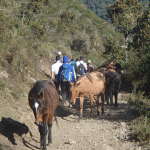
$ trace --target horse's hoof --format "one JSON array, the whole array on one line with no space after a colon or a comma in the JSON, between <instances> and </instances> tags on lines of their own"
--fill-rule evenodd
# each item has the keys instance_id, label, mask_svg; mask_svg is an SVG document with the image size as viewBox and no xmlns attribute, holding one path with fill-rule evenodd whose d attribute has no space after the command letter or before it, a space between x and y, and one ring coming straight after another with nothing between
<instances>
[{"instance_id":1,"label":"horse's hoof","mask_svg":"<svg viewBox=\"0 0 150 150\"><path fill-rule=\"evenodd\" d=\"M80 114L79 119L82 119L84 117L81 115Z\"/></svg>"},{"instance_id":2,"label":"horse's hoof","mask_svg":"<svg viewBox=\"0 0 150 150\"><path fill-rule=\"evenodd\" d=\"M80 116L78 118L78 122L84 117Z\"/></svg>"},{"instance_id":3,"label":"horse's hoof","mask_svg":"<svg viewBox=\"0 0 150 150\"><path fill-rule=\"evenodd\" d=\"M47 150L46 146L40 146L40 150Z\"/></svg>"},{"instance_id":4,"label":"horse's hoof","mask_svg":"<svg viewBox=\"0 0 150 150\"><path fill-rule=\"evenodd\" d=\"M52 143L51 139L50 142L49 140L47 145L53 144Z\"/></svg>"},{"instance_id":5,"label":"horse's hoof","mask_svg":"<svg viewBox=\"0 0 150 150\"><path fill-rule=\"evenodd\" d=\"M79 117L78 120L80 121L82 118L83 117Z\"/></svg>"},{"instance_id":6,"label":"horse's hoof","mask_svg":"<svg viewBox=\"0 0 150 150\"><path fill-rule=\"evenodd\" d=\"M74 104L70 105L73 107L70 108L76 108L76 105Z\"/></svg>"},{"instance_id":7,"label":"horse's hoof","mask_svg":"<svg viewBox=\"0 0 150 150\"><path fill-rule=\"evenodd\" d=\"M77 122L80 122L80 117L78 117Z\"/></svg>"}]
</instances>

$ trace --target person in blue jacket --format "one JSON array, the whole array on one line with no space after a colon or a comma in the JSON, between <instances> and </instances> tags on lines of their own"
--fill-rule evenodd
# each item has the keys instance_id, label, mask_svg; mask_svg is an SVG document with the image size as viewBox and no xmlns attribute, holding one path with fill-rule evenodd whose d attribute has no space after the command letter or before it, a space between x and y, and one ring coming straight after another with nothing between
<instances>
[{"instance_id":1,"label":"person in blue jacket","mask_svg":"<svg viewBox=\"0 0 150 150\"><path fill-rule=\"evenodd\" d=\"M66 101L66 103L67 103L70 97L70 84L71 82L75 82L76 80L76 75L74 66L70 63L70 60L68 56L63 56L63 63L59 70L58 75L58 79L60 83L61 89L61 94L64 101L64 105Z\"/></svg>"}]
</instances>

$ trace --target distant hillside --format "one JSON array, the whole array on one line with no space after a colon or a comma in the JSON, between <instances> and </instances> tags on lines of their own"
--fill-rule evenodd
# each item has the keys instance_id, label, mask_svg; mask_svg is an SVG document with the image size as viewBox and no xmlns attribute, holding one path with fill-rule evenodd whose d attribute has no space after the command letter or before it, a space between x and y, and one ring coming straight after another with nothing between
<instances>
[{"instance_id":1,"label":"distant hillside","mask_svg":"<svg viewBox=\"0 0 150 150\"><path fill-rule=\"evenodd\" d=\"M107 9L110 5L115 4L113 3L117 0L79 0L82 2L86 4L88 8L92 10L94 12L100 17L110 22L111 20L108 15L107 10ZM143 5L146 9L147 8L149 3L149 0L139 0Z\"/></svg>"},{"instance_id":2,"label":"distant hillside","mask_svg":"<svg viewBox=\"0 0 150 150\"><path fill-rule=\"evenodd\" d=\"M109 19L107 12L107 7L108 7L114 3L116 1L114 0L95 0L97 1L93 0L80 0L83 2L87 5L87 7L93 11L100 17L108 21L110 21L110 17Z\"/></svg>"},{"instance_id":3,"label":"distant hillside","mask_svg":"<svg viewBox=\"0 0 150 150\"><path fill-rule=\"evenodd\" d=\"M86 59L90 58L94 63L98 65L103 62L103 57L102 55L105 51L109 44L108 40L109 41L119 44L122 38L122 35L116 32L112 25L108 23L101 19L97 16L91 11L86 8L80 1L68 0L10 0L12 1L5 0L1 0L0 3L0 72L0 92L2 99L5 97L12 99L13 98L18 99L22 96L27 94L25 91L27 85L30 85L30 83L38 79L43 79L43 75L40 69L43 68L49 70L50 66L49 64L55 56L55 52L59 50L66 54L75 58L81 55L85 55ZM9 94L6 96L5 94Z\"/></svg>"}]
</instances>

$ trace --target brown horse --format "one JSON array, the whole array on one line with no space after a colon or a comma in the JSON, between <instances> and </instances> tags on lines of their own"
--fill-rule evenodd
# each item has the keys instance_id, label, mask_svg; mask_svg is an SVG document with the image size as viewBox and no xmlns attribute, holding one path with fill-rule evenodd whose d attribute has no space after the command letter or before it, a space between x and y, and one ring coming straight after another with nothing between
<instances>
[{"instance_id":1,"label":"brown horse","mask_svg":"<svg viewBox=\"0 0 150 150\"><path fill-rule=\"evenodd\" d=\"M35 118L35 123L38 127L40 134L40 147L42 150L46 150L46 139L48 133L48 144L52 142L52 137L51 133L52 125L53 118L55 117L55 111L59 104L59 96L55 87L55 86L52 81L42 80L41 81L37 81L33 86L33 87L30 91L28 96L29 104L34 114Z\"/></svg>"},{"instance_id":2,"label":"brown horse","mask_svg":"<svg viewBox=\"0 0 150 150\"><path fill-rule=\"evenodd\" d=\"M75 104L78 97L80 98L80 118L82 117L83 113L83 108L84 98L87 97L89 98L91 106L91 111L92 113L92 108L94 103L96 102L97 106L97 113L99 116L99 105L101 104L102 115L104 112L104 102L105 84L105 79L103 74L99 72L92 72L90 73L80 77L78 81L73 85L72 85L70 90L71 92L71 101L74 105ZM100 100L100 96L101 98L101 103Z\"/></svg>"}]
</instances>

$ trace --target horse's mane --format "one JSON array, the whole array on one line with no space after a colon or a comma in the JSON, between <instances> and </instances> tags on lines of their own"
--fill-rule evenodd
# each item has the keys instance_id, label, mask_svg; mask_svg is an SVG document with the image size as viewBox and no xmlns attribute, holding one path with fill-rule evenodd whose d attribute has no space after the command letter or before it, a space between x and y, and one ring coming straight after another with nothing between
<instances>
[{"instance_id":1,"label":"horse's mane","mask_svg":"<svg viewBox=\"0 0 150 150\"><path fill-rule=\"evenodd\" d=\"M36 94L40 93L43 89L45 89L50 85L52 85L54 88L55 86L52 80L38 80L40 81L36 81L36 82L33 86L33 87L30 92L31 93L35 93Z\"/></svg>"},{"instance_id":2,"label":"horse's mane","mask_svg":"<svg viewBox=\"0 0 150 150\"><path fill-rule=\"evenodd\" d=\"M99 66L95 68L92 72L88 73L87 73L84 75L79 77L78 81L80 81L80 80L84 78L82 77L86 77L91 81L89 82L93 82L92 79L92 75L91 77L90 73L95 72L100 72L104 74L105 74L105 70L107 70L107 66L109 65L112 60L113 62L113 59L110 59L106 61Z\"/></svg>"},{"instance_id":3,"label":"horse's mane","mask_svg":"<svg viewBox=\"0 0 150 150\"><path fill-rule=\"evenodd\" d=\"M94 82L92 80L92 78L90 74L89 72L86 76L89 80L90 82Z\"/></svg>"},{"instance_id":4,"label":"horse's mane","mask_svg":"<svg viewBox=\"0 0 150 150\"><path fill-rule=\"evenodd\" d=\"M87 73L83 75L78 78L77 82L81 80L85 77L87 77L90 81L91 82L92 82L92 78L90 74L91 73Z\"/></svg>"},{"instance_id":5,"label":"horse's mane","mask_svg":"<svg viewBox=\"0 0 150 150\"><path fill-rule=\"evenodd\" d=\"M79 77L78 81L82 80L85 76L90 82L93 82L93 78L91 74L92 73L96 72L94 73L98 72L104 74L103 72L99 71L93 71L89 73L87 73L84 75L80 77ZM97 75L98 78L102 78L102 76L101 75Z\"/></svg>"}]
</instances>

